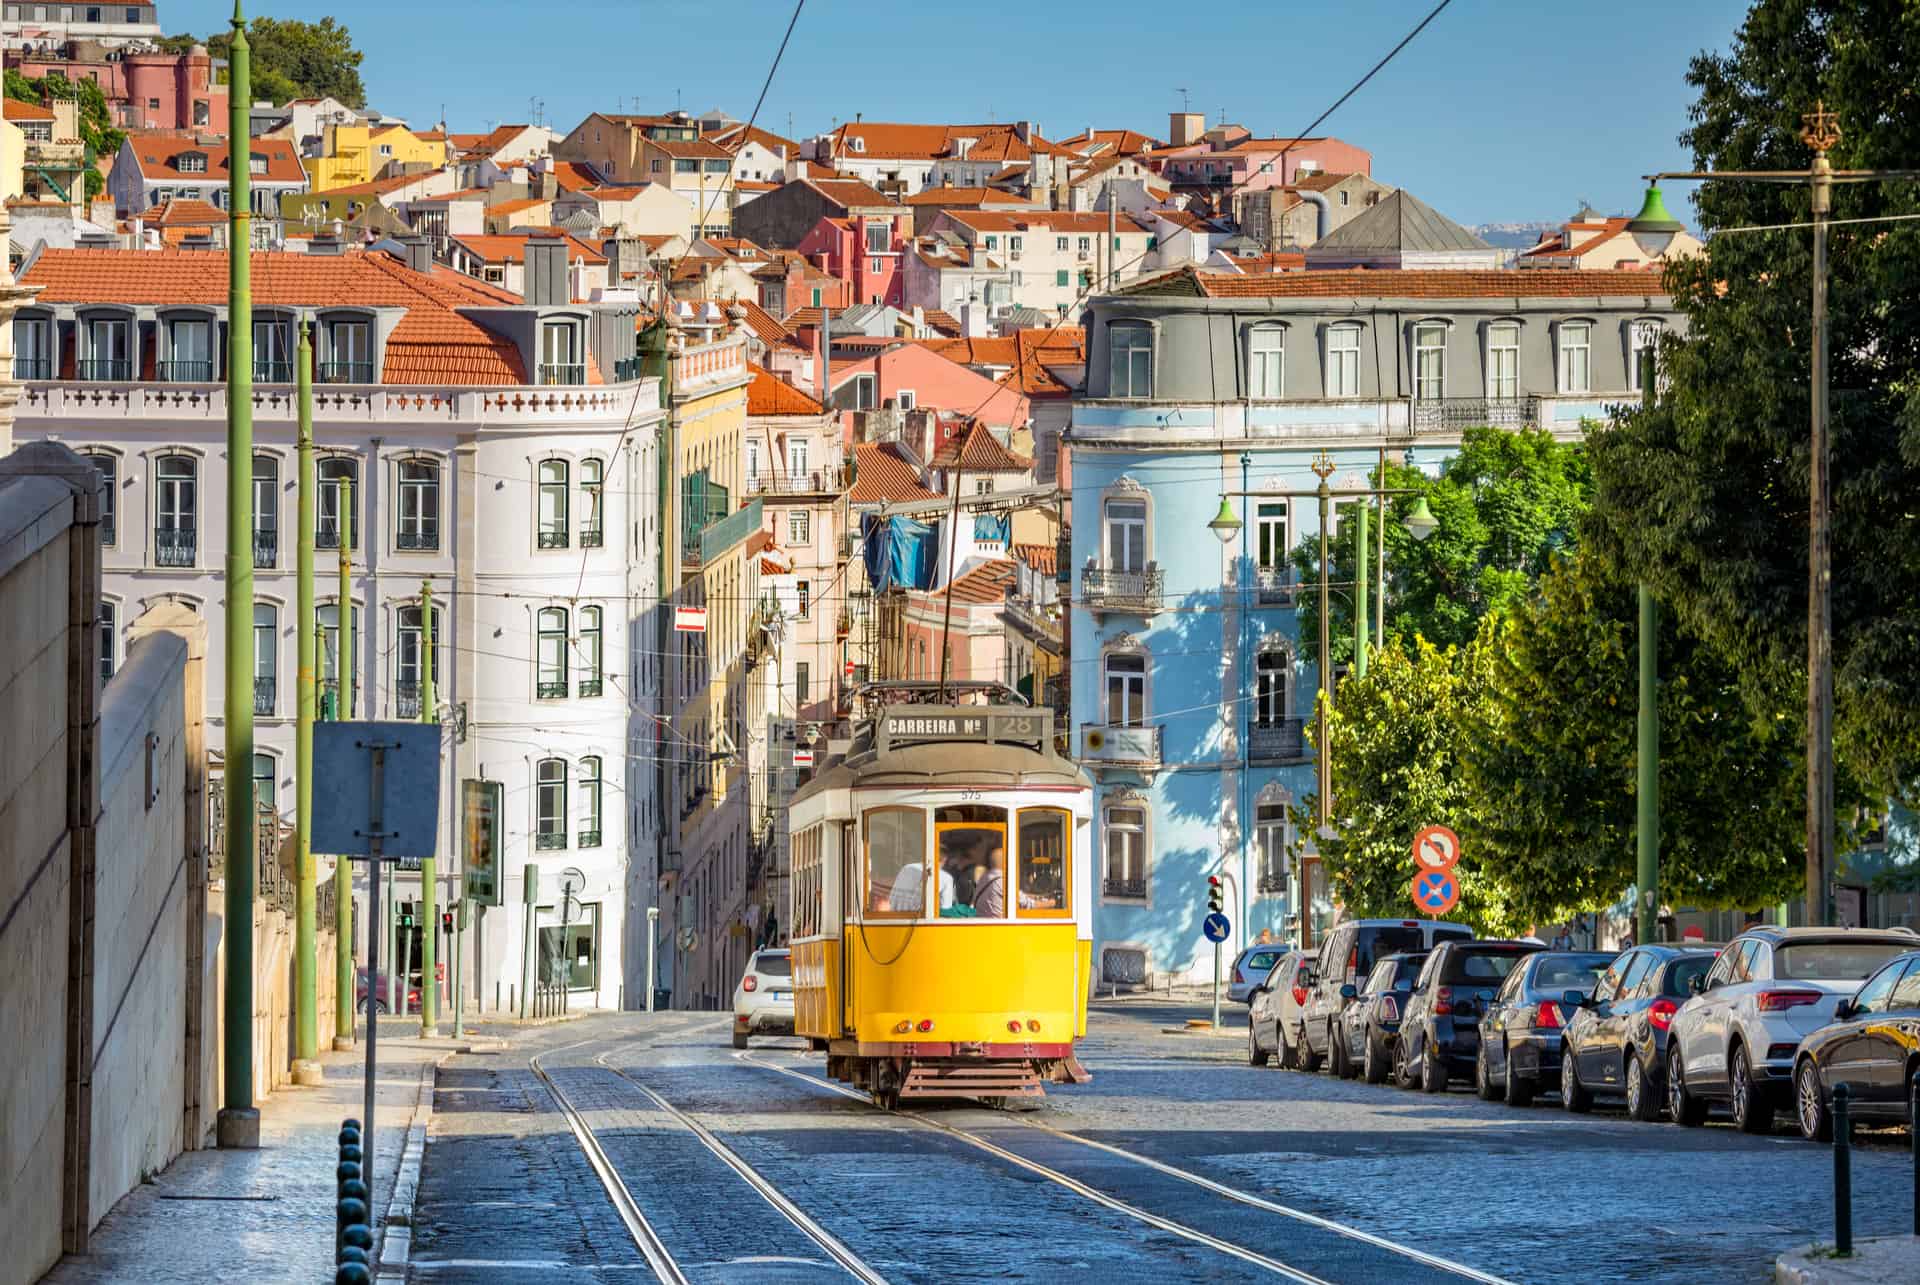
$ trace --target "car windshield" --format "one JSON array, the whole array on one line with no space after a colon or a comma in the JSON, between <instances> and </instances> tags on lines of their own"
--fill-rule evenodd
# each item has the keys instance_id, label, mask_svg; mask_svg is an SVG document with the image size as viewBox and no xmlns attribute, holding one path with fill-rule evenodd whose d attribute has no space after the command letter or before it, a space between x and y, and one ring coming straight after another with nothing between
<instances>
[{"instance_id":1,"label":"car windshield","mask_svg":"<svg viewBox=\"0 0 1920 1285\"><path fill-rule=\"evenodd\" d=\"M1697 978L1703 978L1714 962L1716 955L1704 955L1699 957L1679 959L1673 962L1667 971L1661 990L1662 994L1668 997L1678 997L1690 994L1691 983Z\"/></svg>"},{"instance_id":2,"label":"car windshield","mask_svg":"<svg viewBox=\"0 0 1920 1285\"><path fill-rule=\"evenodd\" d=\"M1615 955L1595 953L1591 954L1555 954L1542 959L1531 980L1536 989L1547 991L1574 989L1591 992L1597 978L1612 963Z\"/></svg>"},{"instance_id":3,"label":"car windshield","mask_svg":"<svg viewBox=\"0 0 1920 1285\"><path fill-rule=\"evenodd\" d=\"M757 960L754 967L755 971L762 976L791 977L791 957L786 954L762 954Z\"/></svg>"},{"instance_id":4,"label":"car windshield","mask_svg":"<svg viewBox=\"0 0 1920 1285\"><path fill-rule=\"evenodd\" d=\"M1863 979L1887 961L1911 948L1910 943L1831 941L1789 942L1775 948L1773 975L1778 979L1839 981Z\"/></svg>"},{"instance_id":5,"label":"car windshield","mask_svg":"<svg viewBox=\"0 0 1920 1285\"><path fill-rule=\"evenodd\" d=\"M1397 961L1393 983L1393 990L1410 990L1427 958L1426 954L1419 954Z\"/></svg>"},{"instance_id":6,"label":"car windshield","mask_svg":"<svg viewBox=\"0 0 1920 1285\"><path fill-rule=\"evenodd\" d=\"M1360 930L1356 943L1359 969L1371 968L1372 962L1388 955L1408 951L1417 951L1424 945L1421 930L1417 925L1388 925Z\"/></svg>"},{"instance_id":7,"label":"car windshield","mask_svg":"<svg viewBox=\"0 0 1920 1285\"><path fill-rule=\"evenodd\" d=\"M1242 967L1247 974L1257 976L1270 972L1274 966L1287 952L1283 949L1262 949L1250 952L1246 958Z\"/></svg>"},{"instance_id":8,"label":"car windshield","mask_svg":"<svg viewBox=\"0 0 1920 1285\"><path fill-rule=\"evenodd\" d=\"M1529 952L1521 948L1476 947L1450 952L1440 981L1442 985L1484 986L1502 981Z\"/></svg>"}]
</instances>

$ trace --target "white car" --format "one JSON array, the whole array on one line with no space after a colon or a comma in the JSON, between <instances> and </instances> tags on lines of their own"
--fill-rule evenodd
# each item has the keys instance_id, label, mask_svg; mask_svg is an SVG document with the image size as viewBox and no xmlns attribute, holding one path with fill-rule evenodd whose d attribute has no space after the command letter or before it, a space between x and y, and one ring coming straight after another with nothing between
<instances>
[{"instance_id":1,"label":"white car","mask_svg":"<svg viewBox=\"0 0 1920 1285\"><path fill-rule=\"evenodd\" d=\"M1263 1067L1276 1052L1281 1066L1310 1071L1319 1065L1316 1057L1311 1067L1303 1061L1308 1055L1301 1034L1305 1003L1314 979L1317 950L1293 951L1281 957L1264 981L1254 987L1249 998L1249 1064Z\"/></svg>"},{"instance_id":2,"label":"white car","mask_svg":"<svg viewBox=\"0 0 1920 1285\"><path fill-rule=\"evenodd\" d=\"M734 1022L731 1041L736 1049L746 1049L750 1035L776 1033L793 1035L795 1028L791 955L787 948L759 950L751 959L733 997Z\"/></svg>"},{"instance_id":3,"label":"white car","mask_svg":"<svg viewBox=\"0 0 1920 1285\"><path fill-rule=\"evenodd\" d=\"M1732 939L1671 1022L1668 1044L1667 1086L1669 1114L1676 1123L1696 1126L1704 1120L1708 1098L1727 1101L1735 1123L1746 1132L1770 1132L1777 1110L1788 1105L1796 1052L1803 1038L1832 1022L1839 1001L1857 992L1862 980L1895 956L1915 948L1915 937L1901 930L1756 927Z\"/></svg>"}]
</instances>

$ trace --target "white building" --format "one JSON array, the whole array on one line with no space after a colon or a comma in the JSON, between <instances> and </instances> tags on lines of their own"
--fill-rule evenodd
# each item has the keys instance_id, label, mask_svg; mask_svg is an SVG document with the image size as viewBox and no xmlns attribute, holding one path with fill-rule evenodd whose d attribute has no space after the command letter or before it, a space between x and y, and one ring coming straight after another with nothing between
<instances>
[{"instance_id":1,"label":"white building","mask_svg":"<svg viewBox=\"0 0 1920 1285\"><path fill-rule=\"evenodd\" d=\"M359 718L420 718L423 584L433 587L435 696L445 751L440 811L442 875L459 887L458 784L473 777L502 783L501 903L468 938L466 993L488 1005L524 988L530 972L571 987L575 1007L644 1001L645 937L626 931L633 835L657 820L652 773L635 769L627 753L635 693L648 690L630 623L657 597L654 445L658 390L635 377L633 306L573 305L562 261L534 266L526 304L419 259L417 271L384 250L254 258L255 758L250 765L262 798L290 817L294 800L297 467L291 358L300 319L315 325L319 676L325 690L338 692L340 617L336 572L345 484L354 510L349 633ZM222 673L227 468L224 366L228 257L218 253L48 250L23 275L40 293L14 323L19 436L57 438L91 457L107 477L102 671L119 663L126 624L161 598L185 603L209 618L209 673ZM535 970L527 969L521 889L527 868L539 870ZM223 739L222 685L208 683L209 746ZM398 898L418 896L418 875L400 874Z\"/></svg>"},{"instance_id":2,"label":"white building","mask_svg":"<svg viewBox=\"0 0 1920 1285\"><path fill-rule=\"evenodd\" d=\"M948 210L934 220L931 239L921 238L906 263L905 306L944 310L958 317L969 306L984 306L989 315L1004 308L1030 308L1061 318L1093 287L1114 275L1122 283L1144 275L1153 264L1154 231L1129 215L1038 210Z\"/></svg>"},{"instance_id":3,"label":"white building","mask_svg":"<svg viewBox=\"0 0 1920 1285\"><path fill-rule=\"evenodd\" d=\"M160 41L166 33L157 20L154 0L122 0L118 3L6 3L0 11L0 44L10 49L79 39L95 42L107 48Z\"/></svg>"}]
</instances>

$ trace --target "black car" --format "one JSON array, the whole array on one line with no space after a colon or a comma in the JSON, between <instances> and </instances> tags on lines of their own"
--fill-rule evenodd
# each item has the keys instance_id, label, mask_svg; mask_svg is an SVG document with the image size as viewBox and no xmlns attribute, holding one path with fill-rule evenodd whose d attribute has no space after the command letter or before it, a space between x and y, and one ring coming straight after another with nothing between
<instances>
[{"instance_id":1,"label":"black car","mask_svg":"<svg viewBox=\"0 0 1920 1285\"><path fill-rule=\"evenodd\" d=\"M1545 949L1543 944L1522 941L1440 941L1430 953L1403 1008L1402 1025L1394 1050L1395 1081L1404 1089L1418 1085L1430 1094L1444 1091L1450 1079L1473 1076L1479 1043L1477 1019L1521 959Z\"/></svg>"},{"instance_id":2,"label":"black car","mask_svg":"<svg viewBox=\"0 0 1920 1285\"><path fill-rule=\"evenodd\" d=\"M1344 1078L1356 1073L1347 1050L1336 1037L1336 1028L1363 982L1369 979L1377 960L1394 953L1426 953L1436 942L1448 939L1471 940L1474 934L1466 926L1442 921L1410 919L1359 919L1346 921L1332 928L1321 944L1319 956L1322 966L1306 1001L1301 1027L1304 1050L1314 1061L1325 1056L1334 1075Z\"/></svg>"},{"instance_id":3,"label":"black car","mask_svg":"<svg viewBox=\"0 0 1920 1285\"><path fill-rule=\"evenodd\" d=\"M1850 1116L1906 1120L1910 1128L1920 1128L1920 1122L1909 1119L1909 1097L1914 1076L1920 1072L1920 950L1897 956L1868 978L1855 995L1839 1004L1832 1022L1802 1039L1795 1060L1795 1111L1803 1136L1814 1141L1831 1141L1833 1128L1831 1104L1833 1090L1842 1083L1849 1087Z\"/></svg>"},{"instance_id":4,"label":"black car","mask_svg":"<svg viewBox=\"0 0 1920 1285\"><path fill-rule=\"evenodd\" d=\"M1336 1039L1343 1042L1342 1070L1346 1076L1358 1075L1374 1085L1387 1080L1403 1007L1428 953L1423 952L1386 955L1378 960L1357 990L1350 985L1342 989L1356 991L1336 1020Z\"/></svg>"},{"instance_id":5,"label":"black car","mask_svg":"<svg viewBox=\"0 0 1920 1285\"><path fill-rule=\"evenodd\" d=\"M1614 953L1543 951L1526 958L1512 970L1480 1018L1475 1081L1480 1098L1491 1101L1502 1097L1511 1106L1525 1106L1543 1085L1558 1082L1566 1027L1615 957Z\"/></svg>"},{"instance_id":6,"label":"black car","mask_svg":"<svg viewBox=\"0 0 1920 1285\"><path fill-rule=\"evenodd\" d=\"M1718 954L1719 947L1687 944L1648 944L1623 953L1603 974L1588 1001L1574 1015L1565 1032L1566 1057L1560 1071L1562 1105L1573 1112L1587 1111L1595 1093L1624 1094L1630 1117L1642 1121L1656 1121L1663 1106L1668 1034L1674 1015L1692 994L1692 984L1707 973Z\"/></svg>"}]
</instances>

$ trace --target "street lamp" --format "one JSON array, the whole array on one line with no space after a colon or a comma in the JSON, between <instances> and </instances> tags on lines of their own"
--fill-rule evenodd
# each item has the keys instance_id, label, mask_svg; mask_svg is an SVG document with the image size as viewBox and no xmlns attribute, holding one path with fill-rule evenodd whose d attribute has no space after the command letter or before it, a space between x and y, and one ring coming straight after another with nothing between
<instances>
[{"instance_id":1,"label":"street lamp","mask_svg":"<svg viewBox=\"0 0 1920 1285\"><path fill-rule=\"evenodd\" d=\"M1645 176L1650 185L1641 211L1626 227L1643 252L1665 251L1680 228L1666 209L1657 184L1664 179L1710 180L1809 185L1812 219L1812 376L1811 383L1808 652L1807 923L1825 924L1831 919L1827 894L1828 876L1833 867L1834 805L1832 733L1831 542L1828 407L1829 400L1828 233L1832 184L1920 178L1920 170L1834 170L1826 154L1841 138L1836 115L1817 100L1814 111L1803 115L1800 138L1813 152L1811 163L1805 170L1665 172Z\"/></svg>"},{"instance_id":2,"label":"street lamp","mask_svg":"<svg viewBox=\"0 0 1920 1285\"><path fill-rule=\"evenodd\" d=\"M1228 498L1223 494L1219 512L1207 525L1223 545L1230 544L1243 527L1243 522L1235 513Z\"/></svg>"}]
</instances>

